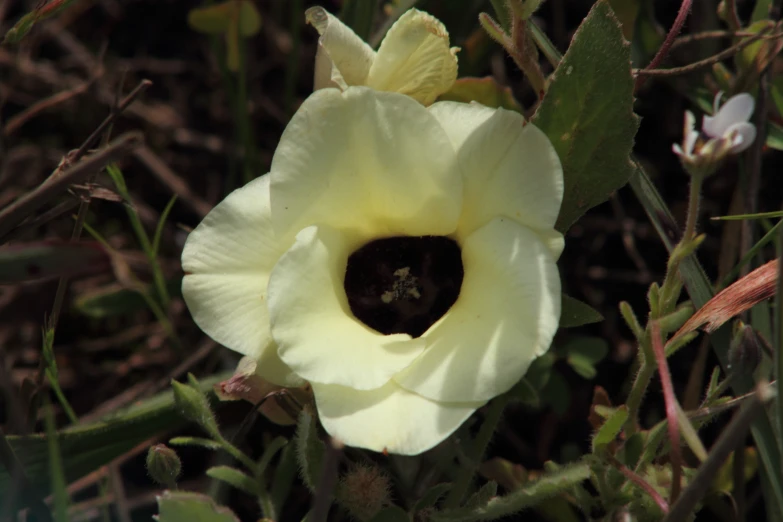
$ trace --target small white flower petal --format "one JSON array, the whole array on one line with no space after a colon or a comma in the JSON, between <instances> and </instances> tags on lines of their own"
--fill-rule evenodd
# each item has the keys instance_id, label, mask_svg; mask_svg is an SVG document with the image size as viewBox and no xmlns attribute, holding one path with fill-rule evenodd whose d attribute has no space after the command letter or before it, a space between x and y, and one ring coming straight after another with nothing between
<instances>
[{"instance_id":1,"label":"small white flower petal","mask_svg":"<svg viewBox=\"0 0 783 522\"><path fill-rule=\"evenodd\" d=\"M332 436L351 446L381 452L385 450L392 454L416 455L428 450L444 440L456 430L475 410L483 405L484 401L457 403L447 403L431 401L401 388L392 382L378 389L369 391L358 391L346 387L313 383L313 389L320 419L326 431Z\"/></svg>"},{"instance_id":2,"label":"small white flower petal","mask_svg":"<svg viewBox=\"0 0 783 522\"><path fill-rule=\"evenodd\" d=\"M739 153L750 147L754 141L756 136L756 129L754 124L743 122L731 126L727 131L727 135L732 141L732 145L730 151L733 155Z\"/></svg>"},{"instance_id":3,"label":"small white flower petal","mask_svg":"<svg viewBox=\"0 0 783 522\"><path fill-rule=\"evenodd\" d=\"M556 263L549 250L534 232L510 219L497 218L470 235L462 246L464 277L459 297L450 310L422 336L428 346L420 357L393 379L403 387L430 399L442 401L473 401L488 400L506 391L522 377L533 360L548 350L559 323L561 302L560 281Z\"/></svg>"},{"instance_id":4,"label":"small white flower petal","mask_svg":"<svg viewBox=\"0 0 783 522\"><path fill-rule=\"evenodd\" d=\"M755 104L754 98L749 93L740 93L731 98L712 116L706 116L703 118L702 129L704 133L713 138L723 137L730 127L734 124L748 121L753 113Z\"/></svg>"},{"instance_id":5,"label":"small white flower petal","mask_svg":"<svg viewBox=\"0 0 783 522\"><path fill-rule=\"evenodd\" d=\"M311 7L305 13L306 21L312 25L320 35L316 59L315 85L314 89L318 89L335 85L344 88L350 85L362 85L366 82L375 54L371 47L355 34L351 28L344 24L337 18L321 7Z\"/></svg>"},{"instance_id":6,"label":"small white flower petal","mask_svg":"<svg viewBox=\"0 0 783 522\"><path fill-rule=\"evenodd\" d=\"M293 246L279 260L273 271L269 282L268 295L272 334L278 345L278 353L282 360L300 376L312 382L343 385L358 389L375 389L387 383L393 375L410 364L424 350L424 341L405 334L384 335L366 326L353 316L343 287L347 260L350 254L364 242L361 237L327 227L308 227L299 233Z\"/></svg>"},{"instance_id":7,"label":"small white flower petal","mask_svg":"<svg viewBox=\"0 0 783 522\"><path fill-rule=\"evenodd\" d=\"M275 383L286 382L291 378L289 369L278 360L272 346L266 298L267 284L272 268L294 238L282 239L275 236L270 223L269 176L262 176L233 192L214 208L187 238L182 255L182 266L185 273L182 288L184 299L197 325L214 340L239 353L267 361L269 368L264 368L263 375Z\"/></svg>"},{"instance_id":8,"label":"small white flower petal","mask_svg":"<svg viewBox=\"0 0 783 522\"><path fill-rule=\"evenodd\" d=\"M457 66L456 49L450 49L448 32L442 23L431 15L416 9L410 9L399 18L389 30L382 42L371 66L366 85L381 91L392 91L408 95L425 105L431 104L438 96L451 88L457 76Z\"/></svg>"},{"instance_id":9,"label":"small white flower petal","mask_svg":"<svg viewBox=\"0 0 783 522\"><path fill-rule=\"evenodd\" d=\"M504 215L535 230L549 230L553 228L559 213L564 191L562 167L556 151L544 133L515 112L503 109L489 110L478 105L455 104L438 107L433 112L456 143L462 142L456 153L464 176L463 210L458 230L458 237L465 237L498 215ZM467 126L483 121L467 135Z\"/></svg>"},{"instance_id":10,"label":"small white flower petal","mask_svg":"<svg viewBox=\"0 0 783 522\"><path fill-rule=\"evenodd\" d=\"M410 97L394 93L379 92L363 87L351 87L342 93L334 89L319 90L304 102L285 130L272 161L271 180L273 226L279 231L298 230L313 224L323 224L339 228L363 227L377 237L385 235L448 235L455 230L461 206L462 183L460 171L455 166L456 154L446 134L436 119L425 108Z\"/></svg>"}]
</instances>

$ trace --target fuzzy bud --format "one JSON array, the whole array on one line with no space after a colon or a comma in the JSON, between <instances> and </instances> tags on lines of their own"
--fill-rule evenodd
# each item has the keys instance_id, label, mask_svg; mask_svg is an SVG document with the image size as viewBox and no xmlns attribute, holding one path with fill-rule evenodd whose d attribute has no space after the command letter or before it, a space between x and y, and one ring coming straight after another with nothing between
<instances>
[{"instance_id":1,"label":"fuzzy bud","mask_svg":"<svg viewBox=\"0 0 783 522\"><path fill-rule=\"evenodd\" d=\"M146 460L146 465L148 473L155 482L167 488L172 489L176 488L176 482L181 470L181 462L175 451L162 444L157 444L149 448Z\"/></svg>"},{"instance_id":2,"label":"fuzzy bud","mask_svg":"<svg viewBox=\"0 0 783 522\"><path fill-rule=\"evenodd\" d=\"M185 418L198 424L208 433L215 438L219 438L220 434L215 418L207 398L200 390L193 386L180 383L176 381L172 380L172 386L175 402L177 407ZM193 377L191 381L196 380Z\"/></svg>"},{"instance_id":3,"label":"fuzzy bud","mask_svg":"<svg viewBox=\"0 0 783 522\"><path fill-rule=\"evenodd\" d=\"M752 327L743 323L741 320L736 322L734 328L734 332L728 356L729 360L729 369L739 374L747 375L751 375L761 361L762 351L761 343L756 333Z\"/></svg>"},{"instance_id":4,"label":"fuzzy bud","mask_svg":"<svg viewBox=\"0 0 783 522\"><path fill-rule=\"evenodd\" d=\"M361 464L354 464L351 468L342 478L338 486L337 497L340 503L356 520L363 521L369 520L385 507L391 504L390 495L390 482L388 476L379 468L373 465Z\"/></svg>"}]
</instances>

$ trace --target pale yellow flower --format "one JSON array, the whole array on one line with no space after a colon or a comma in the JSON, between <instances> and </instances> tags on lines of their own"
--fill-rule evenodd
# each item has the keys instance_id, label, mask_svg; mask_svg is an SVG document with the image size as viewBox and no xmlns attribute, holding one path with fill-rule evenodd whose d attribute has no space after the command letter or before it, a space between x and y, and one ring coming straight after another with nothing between
<instances>
[{"instance_id":1,"label":"pale yellow flower","mask_svg":"<svg viewBox=\"0 0 783 522\"><path fill-rule=\"evenodd\" d=\"M274 154L270 173L229 194L188 237L183 254L183 296L197 324L217 342L258 360L257 372L269 381L286 387L311 383L321 421L327 432L351 446L412 455L429 449L449 436L477 407L514 386L533 360L548 350L559 323L560 283L556 262L563 248L563 236L554 230L563 194L562 165L547 137L517 113L473 104L438 102L427 108L406 96L359 87L319 90L305 101L289 123Z\"/></svg>"},{"instance_id":2,"label":"pale yellow flower","mask_svg":"<svg viewBox=\"0 0 783 522\"><path fill-rule=\"evenodd\" d=\"M441 22L432 16L416 9L410 9L393 24L380 45L377 53L348 27L322 7L314 7L306 10L306 20L316 28L320 35L316 58L314 88L335 87L344 89L350 86L368 86L381 91L397 92L408 95L428 106L441 94L449 90L457 77L457 47L450 48L448 32Z\"/></svg>"}]
</instances>

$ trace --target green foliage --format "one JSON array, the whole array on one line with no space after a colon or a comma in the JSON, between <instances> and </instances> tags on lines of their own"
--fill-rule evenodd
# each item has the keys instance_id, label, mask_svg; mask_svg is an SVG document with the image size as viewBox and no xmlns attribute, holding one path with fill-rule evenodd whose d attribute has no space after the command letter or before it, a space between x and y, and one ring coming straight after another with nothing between
<instances>
[{"instance_id":1,"label":"green foliage","mask_svg":"<svg viewBox=\"0 0 783 522\"><path fill-rule=\"evenodd\" d=\"M146 460L146 465L148 473L153 480L159 484L172 489L176 488L176 483L181 471L181 461L175 451L162 444L157 444L149 448Z\"/></svg>"},{"instance_id":2,"label":"green foliage","mask_svg":"<svg viewBox=\"0 0 783 522\"><path fill-rule=\"evenodd\" d=\"M296 433L296 439L297 460L299 464L301 477L306 486L311 490L315 490L319 480L325 451L324 443L318 438L317 431L317 422L312 413L306 407L300 414L298 419Z\"/></svg>"},{"instance_id":3,"label":"green foliage","mask_svg":"<svg viewBox=\"0 0 783 522\"><path fill-rule=\"evenodd\" d=\"M562 295L561 310L561 314L559 326L562 328L571 328L604 321L604 317L597 311L588 305L563 293Z\"/></svg>"},{"instance_id":4,"label":"green foliage","mask_svg":"<svg viewBox=\"0 0 783 522\"><path fill-rule=\"evenodd\" d=\"M159 513L155 518L160 522L239 522L239 520L231 510L225 507L216 505L212 499L205 495L189 492L176 492L166 491L157 498Z\"/></svg>"},{"instance_id":5,"label":"green foliage","mask_svg":"<svg viewBox=\"0 0 783 522\"><path fill-rule=\"evenodd\" d=\"M163 431L177 429L186 423L176 414L173 393L168 390L137 405L117 411L95 423L70 427L58 432L57 437L66 481L71 482L105 465L144 441ZM49 468L49 438L43 434L23 436L8 436L7 440L22 464L32 487L48 493L51 476ZM12 478L8 469L0 466L0 491L8 491ZM220 374L202 382L203 389L210 390L212 385L228 378L230 374Z\"/></svg>"},{"instance_id":6,"label":"green foliage","mask_svg":"<svg viewBox=\"0 0 783 522\"><path fill-rule=\"evenodd\" d=\"M370 522L410 522L410 518L406 512L401 508L397 506L392 506L382 510L372 518Z\"/></svg>"},{"instance_id":7,"label":"green foliage","mask_svg":"<svg viewBox=\"0 0 783 522\"><path fill-rule=\"evenodd\" d=\"M593 452L596 453L606 448L609 444L613 442L622 429L628 418L628 411L625 406L621 406L614 411L605 421L593 437L592 444Z\"/></svg>"},{"instance_id":8,"label":"green foliage","mask_svg":"<svg viewBox=\"0 0 783 522\"><path fill-rule=\"evenodd\" d=\"M625 185L633 171L629 158L639 120L633 113L633 82L631 74L629 48L623 37L621 29L606 0L602 0L596 3L576 32L569 48L552 77L550 86L532 121L537 126L544 131L552 142L563 164L565 187L564 198L556 228L563 233L590 208L606 200L613 191Z\"/></svg>"},{"instance_id":9,"label":"green foliage","mask_svg":"<svg viewBox=\"0 0 783 522\"><path fill-rule=\"evenodd\" d=\"M414 505L412 512L414 515L420 511L434 507L448 492L453 486L449 483L441 483L433 486L428 490L424 494Z\"/></svg>"},{"instance_id":10,"label":"green foliage","mask_svg":"<svg viewBox=\"0 0 783 522\"><path fill-rule=\"evenodd\" d=\"M147 308L147 302L139 291L115 286L101 288L81 295L74 300L74 308L79 312L89 317L96 318L103 318L125 316ZM181 297L181 277L177 277L166 282L167 292L172 296ZM149 295L155 291L154 286L147 286L144 291Z\"/></svg>"},{"instance_id":11,"label":"green foliage","mask_svg":"<svg viewBox=\"0 0 783 522\"><path fill-rule=\"evenodd\" d=\"M503 496L489 498L486 503L475 507L447 510L435 513L432 517L433 522L468 522L500 519L536 505L542 501L568 491L576 485L590 477L590 468L588 464L581 462L576 464L565 466L556 471L545 474L537 480L524 485L518 490Z\"/></svg>"},{"instance_id":12,"label":"green foliage","mask_svg":"<svg viewBox=\"0 0 783 522\"><path fill-rule=\"evenodd\" d=\"M593 379L597 373L595 365L604 359L610 350L605 340L595 337L577 337L568 341L560 350L566 355L566 361L574 371L586 379Z\"/></svg>"},{"instance_id":13,"label":"green foliage","mask_svg":"<svg viewBox=\"0 0 783 522\"><path fill-rule=\"evenodd\" d=\"M169 443L176 446L193 446L200 447L211 450L217 450L222 448L221 444L211 439L192 437L177 437L170 439Z\"/></svg>"},{"instance_id":14,"label":"green foliage","mask_svg":"<svg viewBox=\"0 0 783 522\"><path fill-rule=\"evenodd\" d=\"M369 39L378 5L378 0L345 0L340 14L340 19L347 25L352 28L357 35L364 41L368 41Z\"/></svg>"},{"instance_id":15,"label":"green foliage","mask_svg":"<svg viewBox=\"0 0 783 522\"><path fill-rule=\"evenodd\" d=\"M75 3L75 0L52 0L41 4L31 12L25 15L10 29L7 32L2 43L5 44L15 44L20 42L29 32L35 24L58 14L68 8L71 4Z\"/></svg>"},{"instance_id":16,"label":"green foliage","mask_svg":"<svg viewBox=\"0 0 783 522\"><path fill-rule=\"evenodd\" d=\"M53 411L49 403L45 409L45 424L48 443L49 465L51 484L51 489L54 499L54 517L57 522L68 522L68 508L70 501L66 488L66 483L63 466L62 456L56 434L56 426Z\"/></svg>"},{"instance_id":17,"label":"green foliage","mask_svg":"<svg viewBox=\"0 0 783 522\"><path fill-rule=\"evenodd\" d=\"M467 103L475 101L489 107L506 109L521 112L522 108L518 101L515 99L511 90L508 86L502 86L492 77L486 77L482 78L461 78L457 80L449 91L441 95L438 99L440 101L453 101Z\"/></svg>"},{"instance_id":18,"label":"green foliage","mask_svg":"<svg viewBox=\"0 0 783 522\"><path fill-rule=\"evenodd\" d=\"M211 436L216 439L220 439L220 434L214 414L211 409L209 402L205 394L197 387L193 385L186 385L173 380L171 384L176 405L181 415L186 419L198 424ZM194 377L190 373L189 378Z\"/></svg>"},{"instance_id":19,"label":"green foliage","mask_svg":"<svg viewBox=\"0 0 783 522\"><path fill-rule=\"evenodd\" d=\"M222 481L252 496L258 496L261 492L258 484L254 479L243 472L235 468L227 466L216 466L208 469L205 473L210 477Z\"/></svg>"}]
</instances>

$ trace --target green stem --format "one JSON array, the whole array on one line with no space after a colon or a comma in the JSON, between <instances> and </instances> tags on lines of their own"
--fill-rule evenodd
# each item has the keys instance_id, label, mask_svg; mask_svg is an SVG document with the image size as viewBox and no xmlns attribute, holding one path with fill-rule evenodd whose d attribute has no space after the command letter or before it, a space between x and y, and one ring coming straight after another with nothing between
<instances>
[{"instance_id":1,"label":"green stem","mask_svg":"<svg viewBox=\"0 0 783 522\"><path fill-rule=\"evenodd\" d=\"M243 452L218 433L218 438L215 439L221 446L224 450L240 462L256 477L257 464Z\"/></svg>"},{"instance_id":2,"label":"green stem","mask_svg":"<svg viewBox=\"0 0 783 522\"><path fill-rule=\"evenodd\" d=\"M681 243L684 243L693 239L696 234L696 224L699 212L700 193L702 182L702 178L699 176L692 176L691 178L687 217L685 229Z\"/></svg>"},{"instance_id":3,"label":"green stem","mask_svg":"<svg viewBox=\"0 0 783 522\"><path fill-rule=\"evenodd\" d=\"M477 468L496 429L509 398L507 395L501 395L492 401L487 410L484 421L473 443L466 465L460 468L456 479L445 503L445 508L456 508L460 505L469 488Z\"/></svg>"},{"instance_id":4,"label":"green stem","mask_svg":"<svg viewBox=\"0 0 783 522\"><path fill-rule=\"evenodd\" d=\"M640 343L640 349L641 365L633 384L626 403L628 410L628 419L624 427L626 438L637 432L638 426L638 414L644 395L655 372L656 368L655 364L651 364L650 359L644 346L644 343Z\"/></svg>"}]
</instances>

